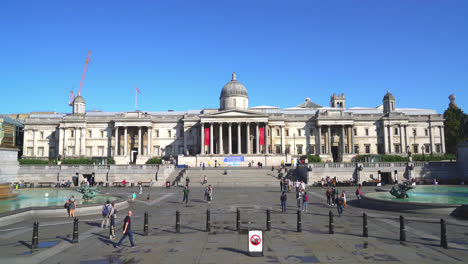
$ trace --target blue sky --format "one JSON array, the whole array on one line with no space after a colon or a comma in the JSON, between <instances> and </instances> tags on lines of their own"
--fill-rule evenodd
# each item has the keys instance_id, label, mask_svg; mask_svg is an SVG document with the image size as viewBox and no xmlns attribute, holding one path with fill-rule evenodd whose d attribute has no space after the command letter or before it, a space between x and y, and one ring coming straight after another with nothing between
<instances>
[{"instance_id":1,"label":"blue sky","mask_svg":"<svg viewBox=\"0 0 468 264\"><path fill-rule=\"evenodd\" d=\"M272 105L284 108L298 105L308 96L316 103L327 106L331 94L345 92L348 107L380 105L385 92L389 89L397 99L397 107L435 108L441 114L447 107L449 94L456 93L458 105L468 113L468 1L395 0L363 1L204 1L6 1L0 2L0 13L2 62L0 66L0 113L12 113L38 111L70 112L72 108L67 105L70 89L78 89L88 49L93 52L81 93L87 104L87 110L129 111L134 109L135 85L141 90L138 109L149 111L184 110L218 107L221 88L230 80L233 70L248 90L251 106Z\"/></svg>"}]
</instances>

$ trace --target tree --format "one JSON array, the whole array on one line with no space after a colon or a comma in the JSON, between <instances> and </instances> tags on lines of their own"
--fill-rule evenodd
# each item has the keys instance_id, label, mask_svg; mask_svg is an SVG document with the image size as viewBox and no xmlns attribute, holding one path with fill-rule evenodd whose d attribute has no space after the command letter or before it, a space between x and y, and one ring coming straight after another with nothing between
<instances>
[{"instance_id":1,"label":"tree","mask_svg":"<svg viewBox=\"0 0 468 264\"><path fill-rule=\"evenodd\" d=\"M457 144L463 142L465 139L466 133L465 122L466 118L466 114L459 108L458 108L456 104L452 102L444 113L445 138L446 153L456 154L457 150Z\"/></svg>"}]
</instances>

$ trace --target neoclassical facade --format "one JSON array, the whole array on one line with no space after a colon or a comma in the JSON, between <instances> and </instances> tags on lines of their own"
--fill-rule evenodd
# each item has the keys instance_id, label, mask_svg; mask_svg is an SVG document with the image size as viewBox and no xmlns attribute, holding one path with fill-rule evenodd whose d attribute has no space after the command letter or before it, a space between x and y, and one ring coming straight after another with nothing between
<instances>
[{"instance_id":1,"label":"neoclassical facade","mask_svg":"<svg viewBox=\"0 0 468 264\"><path fill-rule=\"evenodd\" d=\"M319 155L323 159L337 162L349 161L357 154L388 154L407 155L408 150L414 153L436 154L445 152L443 117L434 110L410 108L397 108L394 96L389 92L384 96L381 106L345 108L346 99L344 94L333 94L330 99L330 107L323 107L314 103L308 98L296 107L282 109L278 107L266 106L249 107L249 98L246 88L238 81L234 72L231 80L223 87L220 97L220 107L216 109L158 112L135 111L131 112L85 112L85 100L80 95L74 99L72 114L32 114L25 120L23 152L23 158L37 158L44 159L80 157L106 158L113 157L118 165L131 163L142 164L152 157L175 157L180 164L197 166L203 162L220 162L229 165L245 166L250 162L261 162L265 165L279 165L283 161L288 162L292 158L307 154Z\"/></svg>"}]
</instances>

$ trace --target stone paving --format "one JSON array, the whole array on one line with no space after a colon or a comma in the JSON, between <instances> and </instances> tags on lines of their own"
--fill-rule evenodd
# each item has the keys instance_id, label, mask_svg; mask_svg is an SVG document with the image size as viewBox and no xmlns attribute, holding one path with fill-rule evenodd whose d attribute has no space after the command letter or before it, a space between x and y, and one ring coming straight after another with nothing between
<instances>
[{"instance_id":1,"label":"stone paving","mask_svg":"<svg viewBox=\"0 0 468 264\"><path fill-rule=\"evenodd\" d=\"M440 248L440 226L438 217L406 214L407 242L399 242L399 213L370 210L359 208L354 196L354 188L338 188L347 192L348 204L342 217L335 217L335 235L328 234L328 214L330 209L337 216L336 208L325 206L324 190L317 188L309 188L310 199L308 212L302 214L302 232L296 232L296 202L294 193L288 193L288 211L284 214L280 212L279 199L280 193L279 188L214 188L214 200L210 205L204 201L201 185L191 187L189 206L181 203L182 195L181 188L151 188L151 200L146 202L147 187L128 208L134 212L132 227L137 248L130 248L128 238L121 250L114 248L113 244L120 239L124 210L120 211L117 224L117 240L109 240L108 231L100 228L100 215L80 217L79 244L71 244L72 219L66 218L37 219L40 223L39 238L40 248L31 252L29 248L32 236L32 224L35 219L0 228L0 263L212 263L416 263L464 263L468 256L468 221L460 220L447 216L447 225L449 249ZM272 230L263 233L264 257L249 257L246 229L266 229L266 212L267 208L271 209ZM364 210L369 216L369 238L362 237L362 214ZM143 215L146 210L149 214L149 236L143 236ZM125 188L105 188L104 192L129 194L135 189ZM180 210L181 220L181 233L175 233L175 212ZM206 209L211 211L212 232L206 232ZM236 207L241 209L241 232L236 232ZM374 190L370 187L365 187L364 192Z\"/></svg>"}]
</instances>

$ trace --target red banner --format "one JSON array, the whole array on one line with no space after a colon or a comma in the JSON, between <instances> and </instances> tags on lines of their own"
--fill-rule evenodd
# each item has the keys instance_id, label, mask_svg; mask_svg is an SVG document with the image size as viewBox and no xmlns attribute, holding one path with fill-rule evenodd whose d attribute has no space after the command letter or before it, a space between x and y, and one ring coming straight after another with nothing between
<instances>
[{"instance_id":1,"label":"red banner","mask_svg":"<svg viewBox=\"0 0 468 264\"><path fill-rule=\"evenodd\" d=\"M205 140L205 145L208 146L210 142L210 128L205 128L205 132L204 130L205 136L204 135Z\"/></svg>"},{"instance_id":2,"label":"red banner","mask_svg":"<svg viewBox=\"0 0 468 264\"><path fill-rule=\"evenodd\" d=\"M259 137L260 145L264 145L265 141L264 138L265 140L264 135L264 127L260 127L259 130L259 135L260 133Z\"/></svg>"}]
</instances>

